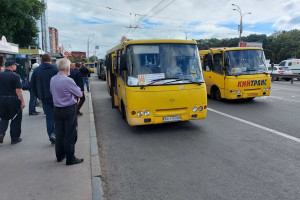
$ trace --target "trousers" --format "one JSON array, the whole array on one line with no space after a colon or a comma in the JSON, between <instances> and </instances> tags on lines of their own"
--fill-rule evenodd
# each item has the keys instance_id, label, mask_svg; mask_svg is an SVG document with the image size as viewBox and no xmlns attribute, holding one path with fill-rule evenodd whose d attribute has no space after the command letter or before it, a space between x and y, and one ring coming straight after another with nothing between
<instances>
[{"instance_id":1,"label":"trousers","mask_svg":"<svg viewBox=\"0 0 300 200\"><path fill-rule=\"evenodd\" d=\"M65 107L55 107L54 110L54 118L56 133L56 137L55 150L57 159L58 159L62 158L65 154L67 161L72 159L74 158L75 148L75 144L77 140L77 108L76 104L73 105Z\"/></svg>"},{"instance_id":2,"label":"trousers","mask_svg":"<svg viewBox=\"0 0 300 200\"><path fill-rule=\"evenodd\" d=\"M35 113L36 111L35 105L36 107L37 98L32 90L30 90L30 94L29 109L29 114Z\"/></svg>"},{"instance_id":3,"label":"trousers","mask_svg":"<svg viewBox=\"0 0 300 200\"><path fill-rule=\"evenodd\" d=\"M10 131L11 141L15 141L18 140L21 134L21 130L22 116L22 110L20 110L14 119L11 120L10 126ZM1 136L5 136L5 134L8 128L9 122L10 120L7 120L2 118L1 120L0 118L0 134Z\"/></svg>"},{"instance_id":4,"label":"trousers","mask_svg":"<svg viewBox=\"0 0 300 200\"><path fill-rule=\"evenodd\" d=\"M46 99L42 99L42 103L44 112L46 116L46 122L47 132L50 140L51 140L50 137L51 134L55 135L56 134L55 131L56 133L54 126L53 109L54 109L53 100L52 98L48 98Z\"/></svg>"},{"instance_id":5,"label":"trousers","mask_svg":"<svg viewBox=\"0 0 300 200\"><path fill-rule=\"evenodd\" d=\"M89 84L89 78L87 77L83 77L83 85L85 85L86 83L87 88L88 93L90 91Z\"/></svg>"},{"instance_id":6,"label":"trousers","mask_svg":"<svg viewBox=\"0 0 300 200\"><path fill-rule=\"evenodd\" d=\"M1 136L5 136L5 134L8 128L9 122L10 121L11 121L10 126L10 132L11 140L13 141L18 140L21 134L22 113L21 107L21 103L20 99L16 96L0 96L0 134Z\"/></svg>"}]
</instances>

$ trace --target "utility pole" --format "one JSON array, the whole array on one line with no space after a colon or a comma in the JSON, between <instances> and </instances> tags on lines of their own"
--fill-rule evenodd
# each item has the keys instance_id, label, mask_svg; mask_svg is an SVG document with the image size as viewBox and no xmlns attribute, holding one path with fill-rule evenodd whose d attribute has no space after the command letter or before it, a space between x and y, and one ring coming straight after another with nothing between
<instances>
[{"instance_id":1,"label":"utility pole","mask_svg":"<svg viewBox=\"0 0 300 200\"><path fill-rule=\"evenodd\" d=\"M89 34L88 36L87 49L87 62L89 58L89 39L90 37L94 37L94 34Z\"/></svg>"},{"instance_id":2,"label":"utility pole","mask_svg":"<svg viewBox=\"0 0 300 200\"><path fill-rule=\"evenodd\" d=\"M187 32L185 28L186 27L179 26L180 30L184 32L185 34L185 38L187 41Z\"/></svg>"},{"instance_id":3,"label":"utility pole","mask_svg":"<svg viewBox=\"0 0 300 200\"><path fill-rule=\"evenodd\" d=\"M232 10L237 11L240 13L240 18L239 33L239 44L241 41L241 37L243 26L242 25L242 21L243 17L247 14L251 14L251 12L245 13L243 14L239 6L235 4L232 4L232 6L238 7Z\"/></svg>"}]
</instances>

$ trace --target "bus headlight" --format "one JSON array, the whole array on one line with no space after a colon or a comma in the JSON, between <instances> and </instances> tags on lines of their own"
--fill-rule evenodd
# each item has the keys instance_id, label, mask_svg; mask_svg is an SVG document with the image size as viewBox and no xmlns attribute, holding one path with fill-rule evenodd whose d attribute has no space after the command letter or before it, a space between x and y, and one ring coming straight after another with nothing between
<instances>
[{"instance_id":1,"label":"bus headlight","mask_svg":"<svg viewBox=\"0 0 300 200\"><path fill-rule=\"evenodd\" d=\"M203 107L201 105L198 110L201 111L203 110Z\"/></svg>"},{"instance_id":2,"label":"bus headlight","mask_svg":"<svg viewBox=\"0 0 300 200\"><path fill-rule=\"evenodd\" d=\"M237 93L240 94L241 92L241 90L238 90Z\"/></svg>"},{"instance_id":3,"label":"bus headlight","mask_svg":"<svg viewBox=\"0 0 300 200\"><path fill-rule=\"evenodd\" d=\"M143 111L138 111L137 114L140 118L143 114Z\"/></svg>"},{"instance_id":4,"label":"bus headlight","mask_svg":"<svg viewBox=\"0 0 300 200\"><path fill-rule=\"evenodd\" d=\"M197 112L198 108L197 107L193 107L193 112Z\"/></svg>"},{"instance_id":5,"label":"bus headlight","mask_svg":"<svg viewBox=\"0 0 300 200\"><path fill-rule=\"evenodd\" d=\"M233 92L235 95L237 91L235 90Z\"/></svg>"},{"instance_id":6,"label":"bus headlight","mask_svg":"<svg viewBox=\"0 0 300 200\"><path fill-rule=\"evenodd\" d=\"M150 115L150 111L146 110L144 114L145 116L149 116Z\"/></svg>"}]
</instances>

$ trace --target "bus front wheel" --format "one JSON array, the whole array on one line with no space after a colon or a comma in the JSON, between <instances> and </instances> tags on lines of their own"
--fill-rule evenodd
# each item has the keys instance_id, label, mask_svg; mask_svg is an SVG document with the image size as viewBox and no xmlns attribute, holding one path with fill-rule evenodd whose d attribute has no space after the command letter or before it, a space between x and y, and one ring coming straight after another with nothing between
<instances>
[{"instance_id":1,"label":"bus front wheel","mask_svg":"<svg viewBox=\"0 0 300 200\"><path fill-rule=\"evenodd\" d=\"M215 94L215 98L220 101L221 99L222 101L221 94L221 93L219 89L217 88L216 87Z\"/></svg>"},{"instance_id":2,"label":"bus front wheel","mask_svg":"<svg viewBox=\"0 0 300 200\"><path fill-rule=\"evenodd\" d=\"M211 91L211 98L214 99L218 100L222 100L220 91L218 87L214 86Z\"/></svg>"}]
</instances>

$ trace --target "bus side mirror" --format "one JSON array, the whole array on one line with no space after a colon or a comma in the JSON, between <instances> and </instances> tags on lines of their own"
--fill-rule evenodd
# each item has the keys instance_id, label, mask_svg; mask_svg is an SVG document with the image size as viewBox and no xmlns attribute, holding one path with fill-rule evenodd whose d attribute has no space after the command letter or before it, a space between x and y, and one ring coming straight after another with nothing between
<instances>
[{"instance_id":1,"label":"bus side mirror","mask_svg":"<svg viewBox=\"0 0 300 200\"><path fill-rule=\"evenodd\" d=\"M127 71L126 60L126 54L122 54L121 56L120 65L120 70L123 71Z\"/></svg>"}]
</instances>

